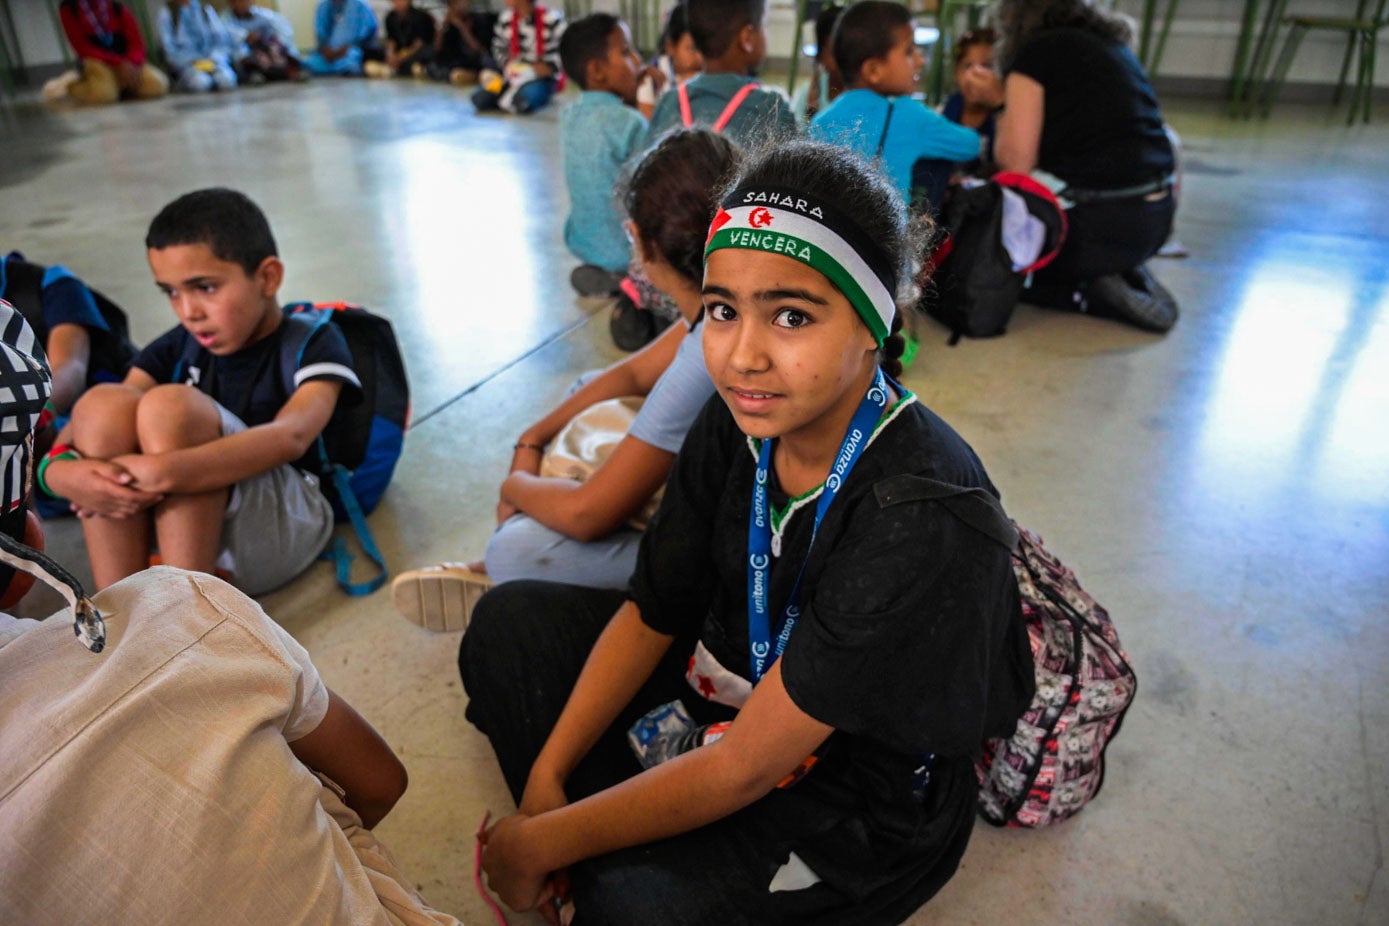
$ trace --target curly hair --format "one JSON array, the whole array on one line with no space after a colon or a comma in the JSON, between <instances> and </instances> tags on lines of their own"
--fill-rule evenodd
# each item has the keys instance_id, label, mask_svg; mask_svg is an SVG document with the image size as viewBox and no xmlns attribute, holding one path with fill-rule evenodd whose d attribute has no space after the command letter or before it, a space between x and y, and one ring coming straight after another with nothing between
<instances>
[{"instance_id":1,"label":"curly hair","mask_svg":"<svg viewBox=\"0 0 1389 926\"><path fill-rule=\"evenodd\" d=\"M1001 71L1006 74L1012 68L1017 51L1027 40L1040 31L1058 28L1076 28L1091 32L1107 40L1122 44L1132 44L1134 37L1133 21L1128 17L1098 7L1089 0L998 0L994 12L994 21L998 29L999 41L996 50L996 60Z\"/></svg>"},{"instance_id":2,"label":"curly hair","mask_svg":"<svg viewBox=\"0 0 1389 926\"><path fill-rule=\"evenodd\" d=\"M742 186L778 187L804 193L828 204L844 215L853 216L860 232L883 253L897 272L898 292L894 294L898 308L888 337L879 352L879 365L891 376L900 377L905 341L900 333L905 311L910 311L918 296L916 271L935 227L927 215L910 215L896 188L869 162L842 147L801 139L766 146L745 158L744 165L719 198Z\"/></svg>"}]
</instances>

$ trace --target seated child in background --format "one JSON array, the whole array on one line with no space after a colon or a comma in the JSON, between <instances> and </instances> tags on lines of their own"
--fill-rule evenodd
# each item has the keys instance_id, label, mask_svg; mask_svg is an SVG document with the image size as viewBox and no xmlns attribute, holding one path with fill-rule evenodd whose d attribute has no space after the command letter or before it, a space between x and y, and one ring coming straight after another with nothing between
<instances>
[{"instance_id":1,"label":"seated child in background","mask_svg":"<svg viewBox=\"0 0 1389 926\"><path fill-rule=\"evenodd\" d=\"M437 31L437 25L432 14L415 6L412 0L392 0L392 11L387 14L385 22L386 49L384 62L367 62L363 68L368 76L379 78L411 75L418 69L421 76L428 60L432 57Z\"/></svg>"},{"instance_id":2,"label":"seated child in background","mask_svg":"<svg viewBox=\"0 0 1389 926\"><path fill-rule=\"evenodd\" d=\"M689 429L714 391L701 352L702 254L720 183L737 169L738 152L729 141L706 130L673 131L640 160L622 197L634 239L634 261L677 305L682 319L646 348L592 378L586 375L560 405L521 434L500 493L499 526L488 542L483 563L439 565L402 574L392 586L396 606L409 620L434 630L463 630L473 603L490 584L522 579L541 579L607 589L624 589L633 569L642 532L632 526L664 482ZM630 395L646 395L644 403L621 440L585 481L541 477L543 451L574 418L600 402Z\"/></svg>"},{"instance_id":3,"label":"seated child in background","mask_svg":"<svg viewBox=\"0 0 1389 926\"><path fill-rule=\"evenodd\" d=\"M751 146L771 136L796 133L795 118L784 96L761 88L754 75L766 56L765 0L686 0L690 34L704 61L704 71L656 102L645 143L653 145L667 130L680 125L712 126L717 132L725 132L741 146Z\"/></svg>"},{"instance_id":4,"label":"seated child in background","mask_svg":"<svg viewBox=\"0 0 1389 926\"><path fill-rule=\"evenodd\" d=\"M844 11L844 7L836 4L828 4L815 19L816 49L813 72L809 81L801 85L792 101L793 110L800 125L804 126L844 91L843 81L832 53L832 41L833 31Z\"/></svg>"},{"instance_id":5,"label":"seated child in background","mask_svg":"<svg viewBox=\"0 0 1389 926\"><path fill-rule=\"evenodd\" d=\"M435 80L446 80L458 87L474 83L479 73L486 65L488 52L485 42L491 34L491 26L484 17L470 11L468 0L449 0L444 17L436 34L433 57L425 65L428 76Z\"/></svg>"},{"instance_id":6,"label":"seated child in background","mask_svg":"<svg viewBox=\"0 0 1389 926\"><path fill-rule=\"evenodd\" d=\"M497 20L492 40L492 58L502 73L490 75L472 96L472 102L479 111L502 109L520 114L530 113L545 106L558 88L560 72L559 47L565 21L560 11L538 5L529 0L507 0L507 8Z\"/></svg>"},{"instance_id":7,"label":"seated child in background","mask_svg":"<svg viewBox=\"0 0 1389 926\"><path fill-rule=\"evenodd\" d=\"M203 92L234 89L237 85L237 78L231 62L233 46L231 38L223 22L214 9L198 0L175 0L159 10L157 27L164 56L173 73L175 90L181 92Z\"/></svg>"},{"instance_id":8,"label":"seated child in background","mask_svg":"<svg viewBox=\"0 0 1389 926\"><path fill-rule=\"evenodd\" d=\"M980 160L991 161L996 127L996 115L1002 106L1003 86L994 66L994 46L997 38L991 28L968 30L956 40L952 50L954 79L957 88L944 103L941 114L951 121L975 130L981 137ZM966 169L978 166L977 160Z\"/></svg>"},{"instance_id":9,"label":"seated child in background","mask_svg":"<svg viewBox=\"0 0 1389 926\"><path fill-rule=\"evenodd\" d=\"M0 614L0 675L6 686L0 721L6 739L0 762L6 797L0 804L0 829L12 850L0 870L6 923L51 926L111 921L113 889L139 909L114 918L166 923L384 923L444 926L458 921L429 908L371 831L391 810L407 788L407 771L370 723L325 685L305 649L252 601L215 579L163 568L146 570L95 597L91 613L64 609L42 622ZM42 561L42 526L24 508L32 473L31 435L48 390L48 377L32 333L0 302L0 390L11 396L0 446L0 468L19 477L3 480L0 513L8 564L0 568L0 607L9 608L38 580L86 605L83 588ZM65 877L56 873L102 873L101 877Z\"/></svg>"},{"instance_id":10,"label":"seated child in background","mask_svg":"<svg viewBox=\"0 0 1389 926\"><path fill-rule=\"evenodd\" d=\"M666 92L697 75L703 68L703 57L695 46L688 25L688 7L681 1L670 11L660 44L661 52L639 82L637 92L637 108L646 119L651 118L657 99Z\"/></svg>"},{"instance_id":11,"label":"seated child in background","mask_svg":"<svg viewBox=\"0 0 1389 926\"><path fill-rule=\"evenodd\" d=\"M130 8L115 0L62 0L59 6L60 20L67 38L80 63L80 76L74 80L69 77L55 78L57 93L86 104L109 104L124 99L151 99L162 97L168 90L168 81L164 74L149 63L141 30Z\"/></svg>"},{"instance_id":12,"label":"seated child in background","mask_svg":"<svg viewBox=\"0 0 1389 926\"><path fill-rule=\"evenodd\" d=\"M145 243L157 287L166 294L180 324L143 349L123 383L93 387L78 401L69 424L39 471L39 483L50 494L68 498L81 519L94 578L100 589L146 568L156 546L165 564L203 572L221 569L245 592L256 595L284 584L310 565L332 534L333 512L314 475L295 466L297 460L317 469L310 451L345 390L355 398L360 387L345 340L333 325L322 326L307 343L294 382L282 382L280 344L285 317L276 297L285 271L264 213L244 195L224 188L189 193L166 206L152 222Z\"/></svg>"},{"instance_id":13,"label":"seated child in background","mask_svg":"<svg viewBox=\"0 0 1389 926\"><path fill-rule=\"evenodd\" d=\"M253 5L252 0L231 0L222 17L234 45L233 62L240 80L244 83L259 83L269 80L297 80L303 73L291 25L286 17L273 10Z\"/></svg>"},{"instance_id":14,"label":"seated child in background","mask_svg":"<svg viewBox=\"0 0 1389 926\"><path fill-rule=\"evenodd\" d=\"M833 36L833 54L848 89L812 120L809 136L853 149L869 160L881 158L882 168L908 204L923 195L913 189L913 171L920 160L941 161L942 167L926 186L933 205L950 174L953 163L977 159L980 149L979 135L974 130L954 124L911 97L923 60L915 44L910 11L900 4L886 0L862 0L846 9Z\"/></svg>"},{"instance_id":15,"label":"seated child in background","mask_svg":"<svg viewBox=\"0 0 1389 926\"><path fill-rule=\"evenodd\" d=\"M106 298L98 296L64 266L41 266L26 260L18 251L0 258L0 296L23 315L46 352L52 375L52 394L36 432L36 453L46 453L80 395L91 386L103 382L120 382L125 376L135 352L127 339L123 312ZM113 331L98 304L99 297L117 319L120 331Z\"/></svg>"},{"instance_id":16,"label":"seated child in background","mask_svg":"<svg viewBox=\"0 0 1389 926\"><path fill-rule=\"evenodd\" d=\"M376 42L378 27L376 16L366 0L321 0L315 14L315 50L305 61L306 67L314 74L327 75L357 76L362 74L365 60L378 59L380 55Z\"/></svg>"},{"instance_id":17,"label":"seated child in background","mask_svg":"<svg viewBox=\"0 0 1389 926\"><path fill-rule=\"evenodd\" d=\"M597 12L568 25L560 42L560 53L565 73L582 91L578 99L564 108L559 117L565 179L571 206L563 234L567 248L582 264L571 273L571 283L581 295L596 296L617 294L630 260L630 247L614 196L624 167L639 147L646 130L646 120L633 108L640 63L633 50L627 25L611 14Z\"/></svg>"}]
</instances>

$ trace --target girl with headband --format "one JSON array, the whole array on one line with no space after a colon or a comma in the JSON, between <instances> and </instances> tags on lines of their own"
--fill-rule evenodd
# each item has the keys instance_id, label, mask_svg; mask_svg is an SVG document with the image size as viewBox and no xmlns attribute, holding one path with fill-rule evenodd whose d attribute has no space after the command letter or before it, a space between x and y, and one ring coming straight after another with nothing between
<instances>
[{"instance_id":1,"label":"girl with headband","mask_svg":"<svg viewBox=\"0 0 1389 926\"><path fill-rule=\"evenodd\" d=\"M1009 735L1032 693L1032 664L1006 544L980 525L979 497L998 495L970 446L889 374L900 345L896 299L915 247L900 201L884 179L837 148L798 141L761 154L730 186L706 244L704 354L717 391L686 438L625 595L529 582L499 587L480 602L459 654L470 719L490 738L520 811L486 833L482 859L492 887L514 908L548 910L569 891L580 923L898 923L928 899L953 875L973 826L977 787L973 764L984 738Z\"/></svg>"}]
</instances>

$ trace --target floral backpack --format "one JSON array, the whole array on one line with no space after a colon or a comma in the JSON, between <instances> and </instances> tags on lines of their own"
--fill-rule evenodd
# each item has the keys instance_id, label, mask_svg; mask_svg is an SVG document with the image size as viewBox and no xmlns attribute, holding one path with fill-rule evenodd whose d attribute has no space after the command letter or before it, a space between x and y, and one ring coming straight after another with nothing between
<instances>
[{"instance_id":1,"label":"floral backpack","mask_svg":"<svg viewBox=\"0 0 1389 926\"><path fill-rule=\"evenodd\" d=\"M1036 827L1060 822L1075 814L1100 791L1104 775L1104 749L1117 732L1137 690L1137 680L1106 610L1081 588L1073 572L1045 548L1040 537L1016 525L1020 539L1012 558L1036 668L1036 694L1011 738L988 740L975 768L980 782L979 812L990 823L1001 826Z\"/></svg>"},{"instance_id":2,"label":"floral backpack","mask_svg":"<svg viewBox=\"0 0 1389 926\"><path fill-rule=\"evenodd\" d=\"M1104 748L1117 733L1138 683L1106 610L1081 588L1073 572L1045 548L1040 537L1012 521L993 494L918 477L921 493L941 503L953 514L1009 549L1035 669L1035 694L1009 737L986 740L977 764L979 814L997 826L1035 827L1060 822L1077 813L1100 790L1104 772Z\"/></svg>"}]
</instances>

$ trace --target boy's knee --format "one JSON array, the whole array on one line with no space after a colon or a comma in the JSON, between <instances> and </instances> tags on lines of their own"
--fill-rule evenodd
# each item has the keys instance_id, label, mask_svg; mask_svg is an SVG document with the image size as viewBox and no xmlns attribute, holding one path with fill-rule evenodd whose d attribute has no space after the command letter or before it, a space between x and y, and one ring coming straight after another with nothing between
<instances>
[{"instance_id":1,"label":"boy's knee","mask_svg":"<svg viewBox=\"0 0 1389 926\"><path fill-rule=\"evenodd\" d=\"M178 384L154 386L139 400L135 423L141 451L148 453L157 453L207 443L221 436L221 415L215 402L205 394L189 386Z\"/></svg>"},{"instance_id":2,"label":"boy's knee","mask_svg":"<svg viewBox=\"0 0 1389 926\"><path fill-rule=\"evenodd\" d=\"M102 458L136 450L135 417L142 393L132 387L121 384L98 384L88 389L73 406L70 421L73 444L86 455Z\"/></svg>"}]
</instances>

